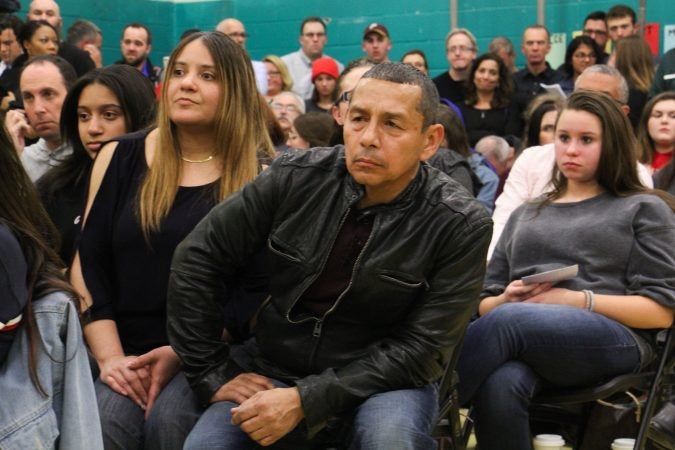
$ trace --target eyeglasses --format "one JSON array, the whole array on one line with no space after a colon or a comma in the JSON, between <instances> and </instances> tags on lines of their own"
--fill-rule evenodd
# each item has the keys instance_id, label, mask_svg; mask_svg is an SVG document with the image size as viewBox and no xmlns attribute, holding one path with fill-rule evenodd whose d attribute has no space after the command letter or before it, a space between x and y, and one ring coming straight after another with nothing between
<instances>
[{"instance_id":1,"label":"eyeglasses","mask_svg":"<svg viewBox=\"0 0 675 450\"><path fill-rule=\"evenodd\" d=\"M448 52L450 53L454 53L458 51L462 53L467 52L473 51L475 47L472 47L460 45L461 46L451 46L447 48Z\"/></svg>"},{"instance_id":2,"label":"eyeglasses","mask_svg":"<svg viewBox=\"0 0 675 450\"><path fill-rule=\"evenodd\" d=\"M348 90L350 91L345 91L339 95L338 100L337 98L336 104L338 104L342 102L348 102L350 101L353 90Z\"/></svg>"},{"instance_id":3,"label":"eyeglasses","mask_svg":"<svg viewBox=\"0 0 675 450\"><path fill-rule=\"evenodd\" d=\"M573 58L580 59L595 59L596 57L595 53L587 53L579 52L573 54Z\"/></svg>"},{"instance_id":4,"label":"eyeglasses","mask_svg":"<svg viewBox=\"0 0 675 450\"><path fill-rule=\"evenodd\" d=\"M274 77L279 76L282 74L278 71L268 71L267 74L268 77Z\"/></svg>"},{"instance_id":5,"label":"eyeglasses","mask_svg":"<svg viewBox=\"0 0 675 450\"><path fill-rule=\"evenodd\" d=\"M249 34L245 32L231 32L233 33L228 33L228 36L233 37L249 38Z\"/></svg>"},{"instance_id":6,"label":"eyeglasses","mask_svg":"<svg viewBox=\"0 0 675 450\"><path fill-rule=\"evenodd\" d=\"M291 113L298 113L300 112L299 108L295 105L290 104L288 105L284 105L280 103L275 102L271 104L272 108L272 109L276 111L280 111L284 110Z\"/></svg>"},{"instance_id":7,"label":"eyeglasses","mask_svg":"<svg viewBox=\"0 0 675 450\"><path fill-rule=\"evenodd\" d=\"M583 32L584 35L591 36L596 35L600 36L604 36L607 35L607 32L603 30L595 29L584 29Z\"/></svg>"},{"instance_id":8,"label":"eyeglasses","mask_svg":"<svg viewBox=\"0 0 675 450\"><path fill-rule=\"evenodd\" d=\"M312 39L317 38L321 38L326 36L326 33L324 32L309 32L307 33L303 33L303 36Z\"/></svg>"}]
</instances>

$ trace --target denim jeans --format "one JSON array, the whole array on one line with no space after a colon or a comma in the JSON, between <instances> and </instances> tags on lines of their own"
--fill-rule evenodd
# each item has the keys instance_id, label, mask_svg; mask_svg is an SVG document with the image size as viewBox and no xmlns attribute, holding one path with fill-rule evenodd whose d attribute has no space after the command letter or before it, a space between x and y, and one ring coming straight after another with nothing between
<instances>
[{"instance_id":1,"label":"denim jeans","mask_svg":"<svg viewBox=\"0 0 675 450\"><path fill-rule=\"evenodd\" d=\"M565 306L521 303L509 303L500 306L471 324L467 331L457 369L460 379L459 392L461 404L472 400L475 412L477 440L481 450L525 450L532 447L530 434L528 410L531 398L545 386L571 387L593 384L605 378L638 370L640 363L640 354L632 333L624 326L604 316L581 309Z\"/></svg>"},{"instance_id":2,"label":"denim jeans","mask_svg":"<svg viewBox=\"0 0 675 450\"><path fill-rule=\"evenodd\" d=\"M303 449L335 447L364 450L387 449L436 449L436 442L429 436L435 424L437 415L437 385L428 385L422 388L391 391L373 395L358 407L349 417L329 421L327 427L309 440L301 425L276 443L270 448L281 449ZM258 448L255 443L237 426L231 424L230 409L238 405L232 402L218 402L211 405L204 413L189 435L185 445L185 450L206 450L216 449L241 450ZM283 383L273 380L276 386L285 387Z\"/></svg>"},{"instance_id":3,"label":"denim jeans","mask_svg":"<svg viewBox=\"0 0 675 450\"><path fill-rule=\"evenodd\" d=\"M144 417L145 411L127 397L116 393L99 379L95 383L96 395L99 407L105 449L133 450L138 449L182 449L186 437L203 411L181 371L164 387L157 399L147 420Z\"/></svg>"}]
</instances>

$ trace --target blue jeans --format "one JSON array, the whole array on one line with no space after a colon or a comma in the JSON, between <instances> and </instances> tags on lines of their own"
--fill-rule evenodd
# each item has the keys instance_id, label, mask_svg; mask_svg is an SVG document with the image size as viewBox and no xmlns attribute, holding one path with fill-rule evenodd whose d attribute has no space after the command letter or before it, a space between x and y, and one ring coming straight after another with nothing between
<instances>
[{"instance_id":1,"label":"blue jeans","mask_svg":"<svg viewBox=\"0 0 675 450\"><path fill-rule=\"evenodd\" d=\"M428 385L421 388L391 391L373 395L358 407L349 417L329 421L328 426L309 440L301 425L272 446L277 449L308 449L318 447L345 447L362 450L389 449L405 450L410 449L436 449L436 442L429 436L436 422L437 410L437 385ZM240 450L257 448L256 444L238 427L231 424L230 409L238 405L232 402L218 402L213 404L206 410L193 429L185 444L185 450L207 450L217 449ZM273 380L276 386L285 387L283 383Z\"/></svg>"},{"instance_id":2,"label":"blue jeans","mask_svg":"<svg viewBox=\"0 0 675 450\"><path fill-rule=\"evenodd\" d=\"M198 419L203 409L188 384L183 373L179 372L163 389L157 399L147 420L144 417L145 411L127 397L116 393L99 379L95 383L96 395L99 407L105 449L133 450L138 449L182 449L186 437Z\"/></svg>"},{"instance_id":3,"label":"blue jeans","mask_svg":"<svg viewBox=\"0 0 675 450\"><path fill-rule=\"evenodd\" d=\"M500 306L471 324L468 329L457 368L460 377L459 394L461 403L472 401L475 413L477 439L481 450L525 450L532 447L530 434L528 410L531 398L546 386L570 387L594 384L605 378L638 370L640 363L640 354L633 335L626 327L604 316L577 308L563 306L519 303L509 303Z\"/></svg>"}]
</instances>

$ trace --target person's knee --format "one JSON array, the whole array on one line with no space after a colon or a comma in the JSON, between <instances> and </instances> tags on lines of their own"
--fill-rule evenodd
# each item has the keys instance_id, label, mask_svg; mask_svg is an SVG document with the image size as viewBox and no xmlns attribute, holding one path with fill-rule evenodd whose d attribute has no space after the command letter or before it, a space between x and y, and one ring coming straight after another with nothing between
<instances>
[{"instance_id":1,"label":"person's knee","mask_svg":"<svg viewBox=\"0 0 675 450\"><path fill-rule=\"evenodd\" d=\"M105 447L108 449L131 449L140 448L143 438L143 432L144 414L143 410L127 397L120 395L113 391L99 380L95 385L98 407Z\"/></svg>"},{"instance_id":2,"label":"person's knee","mask_svg":"<svg viewBox=\"0 0 675 450\"><path fill-rule=\"evenodd\" d=\"M351 448L368 449L392 448L401 449L418 449L435 448L435 442L430 435L436 420L437 402L437 391L435 386L430 385L423 388L388 392L374 396L367 400L359 409L354 420L352 442Z\"/></svg>"},{"instance_id":3,"label":"person's knee","mask_svg":"<svg viewBox=\"0 0 675 450\"><path fill-rule=\"evenodd\" d=\"M430 437L430 430L407 421L403 419L394 421L384 420L369 427L360 427L354 430L353 439L350 448L367 450L384 449L429 449L436 448L434 439Z\"/></svg>"}]
</instances>

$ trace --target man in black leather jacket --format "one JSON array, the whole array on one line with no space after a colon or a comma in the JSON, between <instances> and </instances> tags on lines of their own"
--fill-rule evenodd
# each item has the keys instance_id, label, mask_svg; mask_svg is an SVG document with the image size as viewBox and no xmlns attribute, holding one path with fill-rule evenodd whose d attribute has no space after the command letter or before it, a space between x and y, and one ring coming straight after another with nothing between
<instances>
[{"instance_id":1,"label":"man in black leather jacket","mask_svg":"<svg viewBox=\"0 0 675 450\"><path fill-rule=\"evenodd\" d=\"M400 63L384 63L367 72L354 90L345 127L345 145L283 155L251 183L216 207L176 250L169 287L168 312L168 335L191 385L207 409L186 442L185 448L250 448L254 445L286 444L292 448L335 442L355 448L436 448L430 434L437 410L436 383L464 332L482 286L492 222L482 206L456 182L422 162L434 154L443 136L442 126L434 124L439 95L428 77ZM221 341L223 297L237 270L248 257L266 244L270 260L270 296L257 313L253 339L235 347Z\"/></svg>"}]
</instances>

